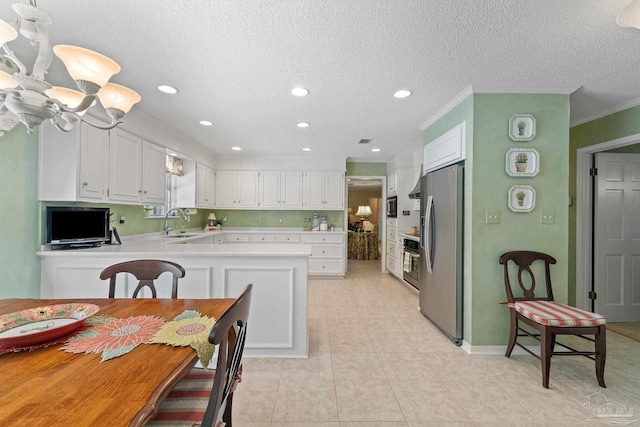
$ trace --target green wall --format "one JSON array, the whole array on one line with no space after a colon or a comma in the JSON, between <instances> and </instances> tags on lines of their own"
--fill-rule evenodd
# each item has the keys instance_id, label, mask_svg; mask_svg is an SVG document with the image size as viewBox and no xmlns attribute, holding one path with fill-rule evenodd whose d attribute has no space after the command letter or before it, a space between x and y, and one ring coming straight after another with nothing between
<instances>
[{"instance_id":1,"label":"green wall","mask_svg":"<svg viewBox=\"0 0 640 427\"><path fill-rule=\"evenodd\" d=\"M566 302L568 293L567 279L568 271L568 210L569 104L569 95L507 94L474 94L424 131L424 142L429 142L463 121L467 121L467 159L465 163L465 208L464 289L465 294L464 321L464 340L474 346L505 345L508 337L509 319L508 310L498 304L506 299L499 256L506 251L521 249L535 250L552 254L558 261L551 271L555 297L558 301ZM535 177L528 178L510 177L505 170L505 156L509 148L535 148L540 154L540 173ZM518 113L534 114L537 122L537 135L531 142L513 142L508 135L508 123L511 116ZM536 193L536 207L531 213L514 213L507 207L507 195L510 187L517 184L534 186ZM486 211L500 211L500 224L486 224ZM540 221L542 211L554 213L556 223L542 225Z\"/></svg>"},{"instance_id":2,"label":"green wall","mask_svg":"<svg viewBox=\"0 0 640 427\"><path fill-rule=\"evenodd\" d=\"M227 221L221 223L223 227L291 227L301 228L305 226L304 219L307 217L311 218L316 211L320 216L326 216L329 224L333 224L337 228L344 228L344 211L328 211L324 210L312 211L307 211L293 210L289 211L283 210L273 210L269 211L257 210L230 210L214 209L218 221L222 221L224 216L227 216Z\"/></svg>"},{"instance_id":3,"label":"green wall","mask_svg":"<svg viewBox=\"0 0 640 427\"><path fill-rule=\"evenodd\" d=\"M577 150L586 147L640 133L640 105L570 128L569 191L569 195L575 202L576 198L576 174ZM569 264L570 302L575 304L576 270L576 203L574 202L570 209L569 224ZM639 144L629 147L629 151L625 151L626 147L611 151L618 152L638 152Z\"/></svg>"},{"instance_id":4,"label":"green wall","mask_svg":"<svg viewBox=\"0 0 640 427\"><path fill-rule=\"evenodd\" d=\"M379 162L346 162L346 176L387 176L387 164Z\"/></svg>"},{"instance_id":5,"label":"green wall","mask_svg":"<svg viewBox=\"0 0 640 427\"><path fill-rule=\"evenodd\" d=\"M19 297L40 297L40 260L35 254L40 244L40 211L37 199L37 173L38 161L37 132L29 136L24 127L20 125L0 139L0 190L0 298Z\"/></svg>"}]
</instances>

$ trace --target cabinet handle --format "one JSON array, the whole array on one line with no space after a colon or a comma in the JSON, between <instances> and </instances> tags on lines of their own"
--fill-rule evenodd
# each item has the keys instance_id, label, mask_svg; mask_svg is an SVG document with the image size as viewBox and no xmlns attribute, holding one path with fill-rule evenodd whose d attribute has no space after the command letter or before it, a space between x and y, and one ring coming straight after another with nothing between
<instances>
[{"instance_id":1,"label":"cabinet handle","mask_svg":"<svg viewBox=\"0 0 640 427\"><path fill-rule=\"evenodd\" d=\"M87 182L83 182L82 184L83 186L87 186L89 184Z\"/></svg>"},{"instance_id":2,"label":"cabinet handle","mask_svg":"<svg viewBox=\"0 0 640 427\"><path fill-rule=\"evenodd\" d=\"M147 190L146 191L145 189L144 194L147 194Z\"/></svg>"},{"instance_id":3,"label":"cabinet handle","mask_svg":"<svg viewBox=\"0 0 640 427\"><path fill-rule=\"evenodd\" d=\"M138 190L138 193L142 193L142 190Z\"/></svg>"}]
</instances>

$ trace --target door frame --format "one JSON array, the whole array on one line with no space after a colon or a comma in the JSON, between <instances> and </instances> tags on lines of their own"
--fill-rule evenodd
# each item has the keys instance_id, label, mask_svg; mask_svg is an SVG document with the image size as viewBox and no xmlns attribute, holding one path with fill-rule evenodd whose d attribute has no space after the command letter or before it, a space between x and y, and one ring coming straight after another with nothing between
<instances>
[{"instance_id":1,"label":"door frame","mask_svg":"<svg viewBox=\"0 0 640 427\"><path fill-rule=\"evenodd\" d=\"M591 290L592 276L592 263L593 231L591 226L593 219L592 211L593 207L593 183L589 171L591 167L591 155L600 152L633 144L640 143L640 133L639 133L577 149L576 168L576 240L575 244L576 252L576 306L582 309L592 311L592 305L588 295Z\"/></svg>"},{"instance_id":2,"label":"door frame","mask_svg":"<svg viewBox=\"0 0 640 427\"><path fill-rule=\"evenodd\" d=\"M344 224L347 225L349 221L348 207L349 193L348 178L359 179L381 180L381 199L385 204L385 210L380 209L381 214L379 213L382 219L381 229L378 233L380 238L381 246L381 272L385 272L386 264L386 231L387 215L386 211L387 189L387 176L383 176L345 175L345 197L344 220ZM348 242L345 243L348 247ZM345 231L349 232L346 228Z\"/></svg>"}]
</instances>

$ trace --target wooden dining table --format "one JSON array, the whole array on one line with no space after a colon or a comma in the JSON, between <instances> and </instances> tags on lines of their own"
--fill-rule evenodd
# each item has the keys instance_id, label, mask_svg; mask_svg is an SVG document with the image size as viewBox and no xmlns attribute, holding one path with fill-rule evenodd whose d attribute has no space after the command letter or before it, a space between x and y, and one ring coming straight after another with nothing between
<instances>
[{"instance_id":1,"label":"wooden dining table","mask_svg":"<svg viewBox=\"0 0 640 427\"><path fill-rule=\"evenodd\" d=\"M0 426L66 426L142 426L154 416L158 406L171 389L197 362L196 352L190 347L177 347L161 344L141 344L125 355L102 362L100 354L75 354L61 350L62 344L57 344L49 347L0 355ZM233 299L0 299L0 315L37 307L71 302L97 304L101 310L95 315L109 315L119 318L147 315L162 317L168 321L186 310L195 310L206 316L218 318L233 303Z\"/></svg>"}]
</instances>

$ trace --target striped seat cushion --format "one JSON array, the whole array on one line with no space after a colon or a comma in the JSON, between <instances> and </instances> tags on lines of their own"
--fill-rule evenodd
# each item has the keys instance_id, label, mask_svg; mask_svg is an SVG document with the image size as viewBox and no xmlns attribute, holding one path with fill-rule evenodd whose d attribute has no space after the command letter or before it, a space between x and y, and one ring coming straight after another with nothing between
<instances>
[{"instance_id":1,"label":"striped seat cushion","mask_svg":"<svg viewBox=\"0 0 640 427\"><path fill-rule=\"evenodd\" d=\"M147 426L179 427L190 426L199 426L204 416L213 386L215 371L194 368L174 387L162 403L155 418L150 421ZM237 385L241 381L242 369L241 364L238 374L231 387L232 394ZM214 427L224 427L225 423L219 420ZM224 410L224 406L220 411L220 418Z\"/></svg>"},{"instance_id":2,"label":"striped seat cushion","mask_svg":"<svg viewBox=\"0 0 640 427\"><path fill-rule=\"evenodd\" d=\"M520 302L510 303L509 306L512 307L519 313L527 318L544 325L562 327L591 326L606 324L606 318L602 315L582 310L563 304L552 301L518 301Z\"/></svg>"}]
</instances>

